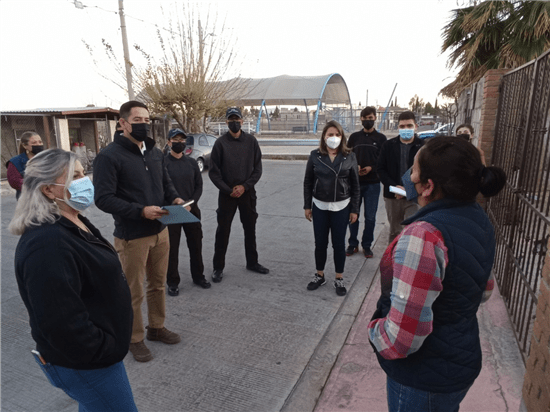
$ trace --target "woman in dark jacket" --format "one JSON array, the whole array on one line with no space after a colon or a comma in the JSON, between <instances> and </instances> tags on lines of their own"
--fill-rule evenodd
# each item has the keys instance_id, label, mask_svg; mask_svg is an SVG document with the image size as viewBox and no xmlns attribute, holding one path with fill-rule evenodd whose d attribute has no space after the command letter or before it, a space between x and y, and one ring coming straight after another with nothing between
<instances>
[{"instance_id":1,"label":"woman in dark jacket","mask_svg":"<svg viewBox=\"0 0 550 412\"><path fill-rule=\"evenodd\" d=\"M92 224L79 213L93 203L93 184L84 174L82 166L74 153L56 149L41 152L28 162L21 197L9 227L12 234L21 235L15 254L15 271L20 293L29 314L29 321L36 349L31 352L51 383L79 402L80 411L137 411L125 369L122 361L129 349L133 316L130 292L116 251Z\"/></svg>"},{"instance_id":2,"label":"woman in dark jacket","mask_svg":"<svg viewBox=\"0 0 550 412\"><path fill-rule=\"evenodd\" d=\"M420 210L404 222L407 226L389 245L380 263L382 293L377 305L377 310L368 326L369 337L381 366L387 375L387 394L389 411L433 412L440 411L459 411L459 405L481 370L481 351L476 314L480 304L489 298L493 288L492 269L495 252L494 230L485 212L474 200L479 191L486 197L495 196L504 187L506 176L501 168L483 166L478 150L464 139L457 137L438 137L428 141L415 156L413 167L402 178L408 200L417 199Z\"/></svg>"},{"instance_id":3,"label":"woman in dark jacket","mask_svg":"<svg viewBox=\"0 0 550 412\"><path fill-rule=\"evenodd\" d=\"M342 296L347 292L344 284L343 275L346 256L345 251L345 237L348 223L354 223L357 219L360 206L360 188L357 163L355 155L346 145L344 132L340 124L335 121L329 121L324 128L320 141L319 148L312 151L307 164L304 182L304 202L305 216L309 221L313 221L315 244L316 273L312 282L307 285L308 290L315 290L326 283L324 275L324 270L327 257L328 239L330 231L334 255L334 261L336 276L334 283L337 295Z\"/></svg>"},{"instance_id":4,"label":"woman in dark jacket","mask_svg":"<svg viewBox=\"0 0 550 412\"><path fill-rule=\"evenodd\" d=\"M36 132L29 131L22 134L20 139L19 154L13 157L6 163L7 173L7 179L10 186L16 190L16 199L19 199L25 173L26 163L35 155L42 151L44 148L41 138Z\"/></svg>"}]
</instances>

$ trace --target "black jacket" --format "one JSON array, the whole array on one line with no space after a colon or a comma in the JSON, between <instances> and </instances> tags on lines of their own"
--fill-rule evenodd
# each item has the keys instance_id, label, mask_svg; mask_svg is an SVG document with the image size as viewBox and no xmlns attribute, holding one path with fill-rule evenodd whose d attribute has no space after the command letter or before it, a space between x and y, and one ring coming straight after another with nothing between
<instances>
[{"instance_id":1,"label":"black jacket","mask_svg":"<svg viewBox=\"0 0 550 412\"><path fill-rule=\"evenodd\" d=\"M31 330L37 349L48 363L74 369L94 369L108 367L122 360L128 352L132 330L133 315L130 292L117 253L94 226L84 217L80 217L93 234L87 233L62 216L56 223L43 225L27 229L20 239L15 252L15 272L21 297L28 311Z\"/></svg>"},{"instance_id":2,"label":"black jacket","mask_svg":"<svg viewBox=\"0 0 550 412\"><path fill-rule=\"evenodd\" d=\"M180 159L176 158L170 154L165 156L166 168L180 198L185 201L194 200L194 202L190 207L190 212L198 218L201 219L201 214L198 206L198 202L203 192L203 179L196 160L184 155Z\"/></svg>"},{"instance_id":3,"label":"black jacket","mask_svg":"<svg viewBox=\"0 0 550 412\"><path fill-rule=\"evenodd\" d=\"M184 155L179 159L169 154L165 156L166 168L174 186L180 198L186 201L193 200L197 204L203 192L203 181L201 173L196 160Z\"/></svg>"},{"instance_id":4,"label":"black jacket","mask_svg":"<svg viewBox=\"0 0 550 412\"><path fill-rule=\"evenodd\" d=\"M232 193L233 187L239 185L243 185L246 191L250 190L255 198L254 186L259 180L262 174L261 151L258 143L255 137L241 130L240 138L235 138L228 132L217 139L212 150L210 159L209 176L214 185L223 193L228 195Z\"/></svg>"},{"instance_id":5,"label":"black jacket","mask_svg":"<svg viewBox=\"0 0 550 412\"><path fill-rule=\"evenodd\" d=\"M377 167L377 172L380 179L384 186L384 197L394 199L395 195L389 191L389 186L393 186L402 185L401 179L400 156L401 156L400 149L401 142L399 136L388 140L387 140L382 147L378 160ZM410 143L411 146L409 156L407 168L410 168L413 164L415 155L423 145L424 142L415 135L413 142Z\"/></svg>"},{"instance_id":6,"label":"black jacket","mask_svg":"<svg viewBox=\"0 0 550 412\"><path fill-rule=\"evenodd\" d=\"M143 143L147 146L144 156L138 146L117 132L114 137L114 141L99 153L94 162L94 173L93 180L95 192L95 203L98 208L105 212L113 215L115 222L114 236L121 239L130 240L158 234L165 226L157 220L146 219L141 216L142 211L145 206L162 206L171 204L178 195L166 170L164 156L161 150L155 147L153 139L148 139Z\"/></svg>"},{"instance_id":7,"label":"black jacket","mask_svg":"<svg viewBox=\"0 0 550 412\"><path fill-rule=\"evenodd\" d=\"M387 140L386 136L376 130L370 133L365 132L364 129L352 134L348 139L347 146L352 149L356 156L358 165L363 168L371 165L372 169L367 175L359 176L360 184L363 185L375 183L379 183L380 181L376 171L377 167L377 162L383 145Z\"/></svg>"},{"instance_id":8,"label":"black jacket","mask_svg":"<svg viewBox=\"0 0 550 412\"><path fill-rule=\"evenodd\" d=\"M320 201L329 202L335 202L344 200L351 197L350 204L350 213L359 213L360 207L360 188L357 161L353 152L345 156L339 152L333 163L331 162L329 156L321 154L319 149L315 149L310 154L306 169L304 183L304 209L312 209L313 196Z\"/></svg>"}]
</instances>

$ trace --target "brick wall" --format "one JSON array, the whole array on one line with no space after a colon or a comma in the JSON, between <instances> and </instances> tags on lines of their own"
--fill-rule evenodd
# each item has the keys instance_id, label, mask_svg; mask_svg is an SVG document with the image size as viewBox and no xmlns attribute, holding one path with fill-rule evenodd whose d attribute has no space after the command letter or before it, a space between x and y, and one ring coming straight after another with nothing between
<instances>
[{"instance_id":1,"label":"brick wall","mask_svg":"<svg viewBox=\"0 0 550 412\"><path fill-rule=\"evenodd\" d=\"M529 412L550 412L550 240L548 241L547 250L538 297L537 309L532 338L529 357L527 361L523 390L523 396L526 407Z\"/></svg>"},{"instance_id":2,"label":"brick wall","mask_svg":"<svg viewBox=\"0 0 550 412\"><path fill-rule=\"evenodd\" d=\"M475 132L478 134L477 145L484 152L487 165L491 165L494 137L496 122L496 116L498 108L499 85L502 77L509 69L496 69L487 71L484 76L483 93L482 97L483 101L481 109L480 130Z\"/></svg>"}]
</instances>

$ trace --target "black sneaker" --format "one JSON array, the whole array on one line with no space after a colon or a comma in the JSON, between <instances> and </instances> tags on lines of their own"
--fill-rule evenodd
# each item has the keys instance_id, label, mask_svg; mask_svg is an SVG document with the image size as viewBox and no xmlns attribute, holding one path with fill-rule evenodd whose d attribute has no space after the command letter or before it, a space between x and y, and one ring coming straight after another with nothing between
<instances>
[{"instance_id":1,"label":"black sneaker","mask_svg":"<svg viewBox=\"0 0 550 412\"><path fill-rule=\"evenodd\" d=\"M176 286L169 286L168 289L168 295L173 296L178 296L179 294L179 288Z\"/></svg>"},{"instance_id":2,"label":"black sneaker","mask_svg":"<svg viewBox=\"0 0 550 412\"><path fill-rule=\"evenodd\" d=\"M314 277L313 281L308 284L307 287L308 290L315 290L319 287L326 284L326 281L324 276L320 276L316 273L314 276Z\"/></svg>"},{"instance_id":3,"label":"black sneaker","mask_svg":"<svg viewBox=\"0 0 550 412\"><path fill-rule=\"evenodd\" d=\"M343 278L336 278L334 282L334 286L336 290L336 294L339 296L343 296L346 295L347 291L344 285L344 281Z\"/></svg>"},{"instance_id":4,"label":"black sneaker","mask_svg":"<svg viewBox=\"0 0 550 412\"><path fill-rule=\"evenodd\" d=\"M350 256L358 252L358 247L351 246L347 246L349 247L346 250L346 256Z\"/></svg>"},{"instance_id":5,"label":"black sneaker","mask_svg":"<svg viewBox=\"0 0 550 412\"><path fill-rule=\"evenodd\" d=\"M363 253L364 251L364 257L367 258L373 258L373 253L371 249L369 248L364 248Z\"/></svg>"}]
</instances>

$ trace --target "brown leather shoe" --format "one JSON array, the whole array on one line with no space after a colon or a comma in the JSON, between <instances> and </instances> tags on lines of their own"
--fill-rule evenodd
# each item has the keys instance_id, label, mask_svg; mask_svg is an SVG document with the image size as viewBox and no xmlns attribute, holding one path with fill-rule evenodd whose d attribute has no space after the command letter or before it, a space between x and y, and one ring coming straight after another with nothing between
<instances>
[{"instance_id":1,"label":"brown leather shoe","mask_svg":"<svg viewBox=\"0 0 550 412\"><path fill-rule=\"evenodd\" d=\"M173 344L180 343L181 339L179 335L175 333L170 331L164 327L162 328L152 328L147 325L147 339L153 341L160 341L166 344Z\"/></svg>"},{"instance_id":2,"label":"brown leather shoe","mask_svg":"<svg viewBox=\"0 0 550 412\"><path fill-rule=\"evenodd\" d=\"M153 359L153 357L150 351L145 344L143 340L136 343L130 343L129 350L132 354L135 360L139 362L147 362Z\"/></svg>"}]
</instances>

